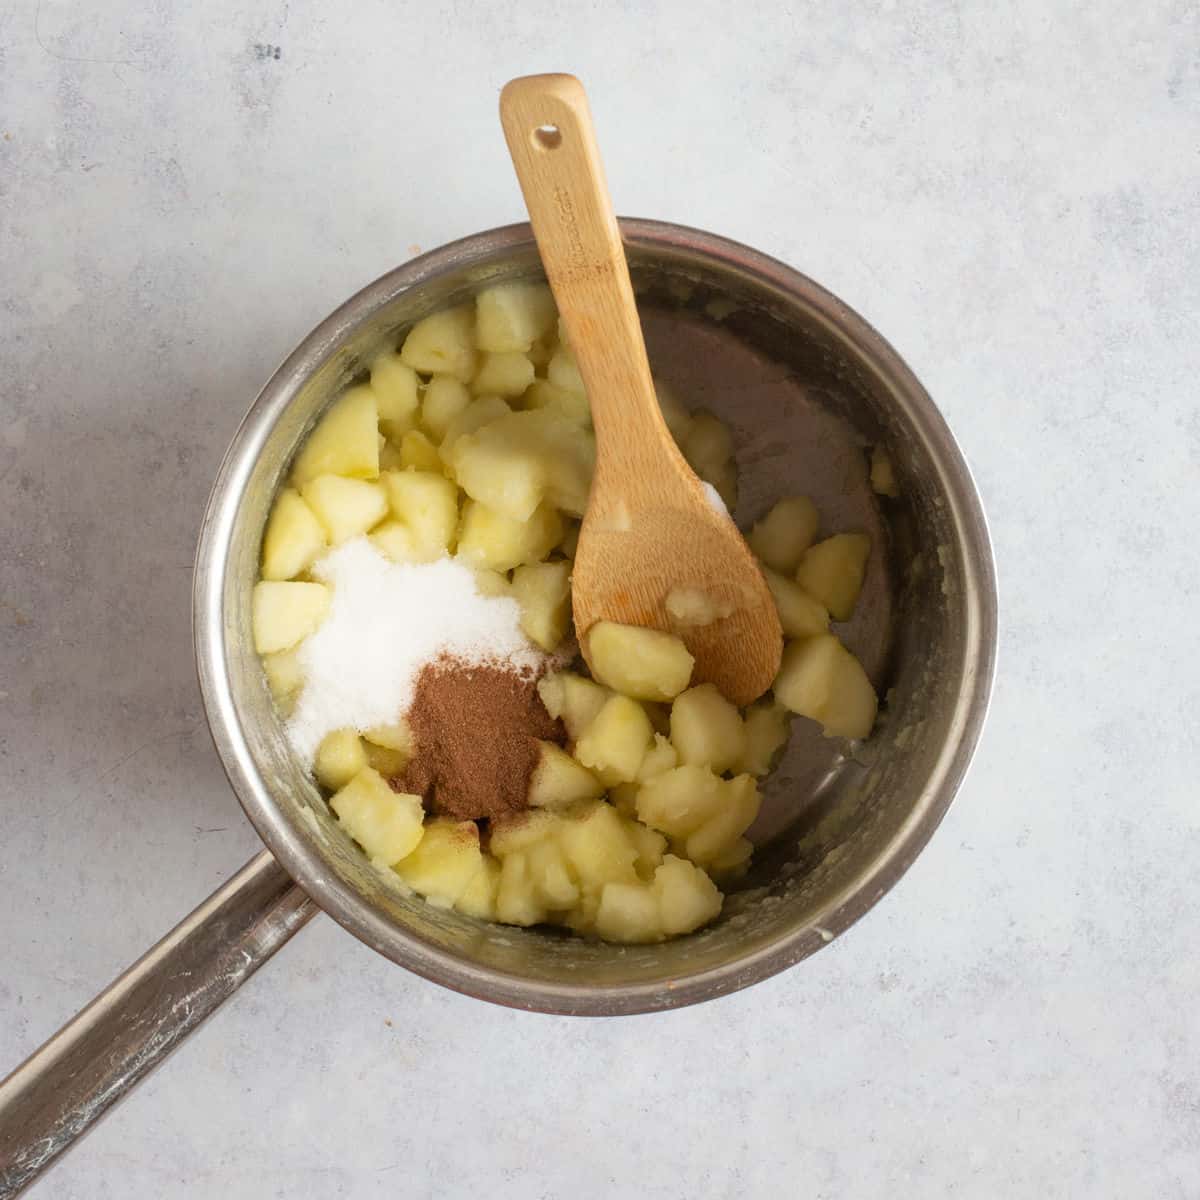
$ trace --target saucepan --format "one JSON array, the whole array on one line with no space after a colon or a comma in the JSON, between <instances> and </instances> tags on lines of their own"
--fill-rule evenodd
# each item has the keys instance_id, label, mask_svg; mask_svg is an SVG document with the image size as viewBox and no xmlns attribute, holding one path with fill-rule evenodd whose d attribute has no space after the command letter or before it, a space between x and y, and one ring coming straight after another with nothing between
<instances>
[{"instance_id":1,"label":"saucepan","mask_svg":"<svg viewBox=\"0 0 1200 1200\"><path fill-rule=\"evenodd\" d=\"M213 739L236 795L267 847L0 1085L0 1195L15 1195L157 1063L320 909L394 963L458 992L513 1007L561 1014L620 1015L675 1008L722 996L793 966L845 930L889 890L926 844L959 787L981 731L993 676L996 644L995 572L982 508L963 457L929 396L895 351L860 317L810 279L759 252L714 235L652 220L621 222L653 367L689 406L712 409L733 427L741 485L736 517L753 520L782 494L811 493L834 529L865 528L876 547L854 622L842 632L885 700L876 732L860 745L824 739L816 727L797 719L787 756L767 785L753 869L728 895L722 916L709 929L662 945L621 947L542 930L485 924L427 904L373 869L337 826L311 779L291 754L251 644L250 598L266 514L290 459L328 401L414 321L493 282L542 275L527 224L477 234L415 259L369 285L320 324L283 364L250 408L221 466L202 525L194 579L194 638L200 682ZM885 453L897 478L896 496L877 495L870 483L870 458Z\"/></svg>"}]
</instances>

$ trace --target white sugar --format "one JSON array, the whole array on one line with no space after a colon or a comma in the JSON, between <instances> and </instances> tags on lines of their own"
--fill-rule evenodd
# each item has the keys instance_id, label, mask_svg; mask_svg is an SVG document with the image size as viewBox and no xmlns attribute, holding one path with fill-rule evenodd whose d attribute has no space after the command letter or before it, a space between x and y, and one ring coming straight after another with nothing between
<instances>
[{"instance_id":1,"label":"white sugar","mask_svg":"<svg viewBox=\"0 0 1200 1200\"><path fill-rule=\"evenodd\" d=\"M337 547L313 567L313 575L333 588L332 603L326 620L299 650L305 685L287 727L290 740L303 761L311 762L322 737L338 728L352 727L360 730L395 722L408 710L421 667L445 654L471 664L500 660L520 670L537 668L545 659L519 629L520 607L515 599L480 595L471 569L457 560L445 558L426 564L396 564L382 556L364 536Z\"/></svg>"},{"instance_id":2,"label":"white sugar","mask_svg":"<svg viewBox=\"0 0 1200 1200\"><path fill-rule=\"evenodd\" d=\"M722 498L714 486L703 480L701 486L710 507L716 512L723 515L728 515L728 510Z\"/></svg>"}]
</instances>

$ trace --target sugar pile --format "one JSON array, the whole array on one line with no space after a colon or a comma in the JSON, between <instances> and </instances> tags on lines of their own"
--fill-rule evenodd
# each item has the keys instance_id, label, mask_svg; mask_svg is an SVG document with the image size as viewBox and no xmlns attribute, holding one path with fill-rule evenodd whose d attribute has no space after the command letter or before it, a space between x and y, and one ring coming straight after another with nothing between
<instances>
[{"instance_id":1,"label":"sugar pile","mask_svg":"<svg viewBox=\"0 0 1200 1200\"><path fill-rule=\"evenodd\" d=\"M452 558L421 564L395 564L381 555L366 537L357 537L334 549L313 567L313 575L333 588L332 604L326 619L301 647L299 658L306 684L286 729L293 746L304 762L311 762L322 737L336 729L351 727L361 730L394 722L409 709L422 666L446 654L469 664L500 663L516 671L536 670L546 660L519 629L520 607L515 599L480 595L471 569Z\"/></svg>"},{"instance_id":2,"label":"sugar pile","mask_svg":"<svg viewBox=\"0 0 1200 1200\"><path fill-rule=\"evenodd\" d=\"M723 515L729 515L728 509L719 493L714 486L706 481L702 481L701 486L710 507L714 511Z\"/></svg>"}]
</instances>

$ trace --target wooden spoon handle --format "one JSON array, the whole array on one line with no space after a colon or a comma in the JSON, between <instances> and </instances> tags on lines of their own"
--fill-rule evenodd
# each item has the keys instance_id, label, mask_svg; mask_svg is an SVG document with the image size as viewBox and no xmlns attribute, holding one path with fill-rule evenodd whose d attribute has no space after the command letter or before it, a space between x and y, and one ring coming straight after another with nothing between
<instances>
[{"instance_id":1,"label":"wooden spoon handle","mask_svg":"<svg viewBox=\"0 0 1200 1200\"><path fill-rule=\"evenodd\" d=\"M544 266L592 405L593 422L601 440L606 430L632 426L642 433L660 435L661 421L621 237L609 195L584 88L575 77L561 73L517 78L505 85L500 98L501 121Z\"/></svg>"}]
</instances>

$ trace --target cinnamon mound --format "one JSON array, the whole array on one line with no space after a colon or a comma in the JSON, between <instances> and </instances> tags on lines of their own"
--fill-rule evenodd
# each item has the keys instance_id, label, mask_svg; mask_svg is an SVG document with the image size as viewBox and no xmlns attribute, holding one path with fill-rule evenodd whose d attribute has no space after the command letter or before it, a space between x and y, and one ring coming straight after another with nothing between
<instances>
[{"instance_id":1,"label":"cinnamon mound","mask_svg":"<svg viewBox=\"0 0 1200 1200\"><path fill-rule=\"evenodd\" d=\"M407 720L414 736L416 751L397 784L402 790L422 796L427 812L457 820L490 819L524 810L530 777L539 760L539 739L565 744L564 726L547 713L536 690L537 674L499 665L468 665L454 659L442 658L425 666L418 677Z\"/></svg>"}]
</instances>

